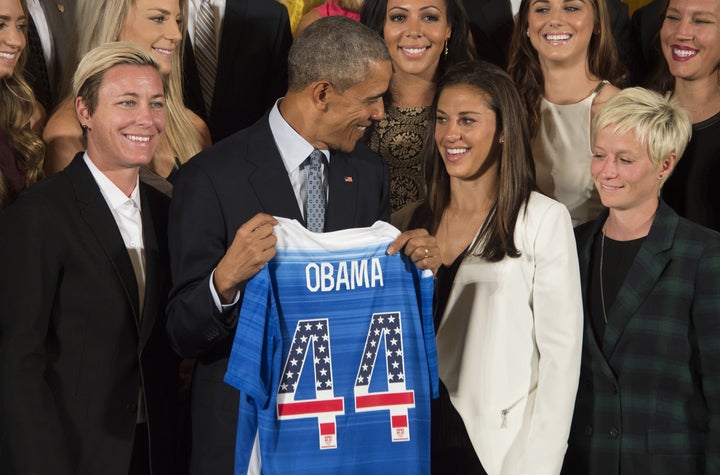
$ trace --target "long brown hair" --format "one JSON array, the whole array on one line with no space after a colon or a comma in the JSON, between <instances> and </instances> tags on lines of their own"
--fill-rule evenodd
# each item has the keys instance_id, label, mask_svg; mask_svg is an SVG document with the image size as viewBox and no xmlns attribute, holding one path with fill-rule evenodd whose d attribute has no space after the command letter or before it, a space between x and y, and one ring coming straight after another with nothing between
<instances>
[{"instance_id":1,"label":"long brown hair","mask_svg":"<svg viewBox=\"0 0 720 475\"><path fill-rule=\"evenodd\" d=\"M493 262L501 260L506 256L519 258L520 254L514 241L514 229L521 208L527 204L531 192L536 190L534 164L530 143L525 108L518 92L509 76L497 66L484 61L467 61L451 67L439 81L430 114L430 125L426 136L423 157L427 196L426 202L417 209L410 223L410 227L424 227L432 234L436 233L443 214L450 201L450 179L435 142L434 133L438 100L445 89L452 86L468 86L475 89L486 98L488 105L496 114L496 129L494 145L489 152L488 158L498 163L498 187L493 205L470 252ZM501 135L505 143L498 143Z\"/></svg>"},{"instance_id":2,"label":"long brown hair","mask_svg":"<svg viewBox=\"0 0 720 475\"><path fill-rule=\"evenodd\" d=\"M42 169L45 153L45 144L31 129L31 120L35 111L36 103L34 95L30 87L23 77L22 71L27 60L28 49L26 46L21 53L12 75L0 81L0 124L7 136L10 146L15 153L15 159L25 175L25 185L28 186L42 178ZM0 172L0 210L7 205L9 198L8 191L5 181ZM25 0L19 0L26 18L29 16ZM23 32L25 36L27 42L27 33Z\"/></svg>"},{"instance_id":3,"label":"long brown hair","mask_svg":"<svg viewBox=\"0 0 720 475\"><path fill-rule=\"evenodd\" d=\"M515 83L526 104L529 115L531 134L535 134L539 120L541 100L544 94L544 79L537 52L526 33L528 29L528 19L532 0L522 0L513 32L509 52L508 73ZM587 57L588 69L590 73L599 78L617 84L623 80L626 74L622 65L619 61L610 23L608 10L605 0L586 0L592 6L594 17L594 24L593 31L588 48Z\"/></svg>"}]
</instances>

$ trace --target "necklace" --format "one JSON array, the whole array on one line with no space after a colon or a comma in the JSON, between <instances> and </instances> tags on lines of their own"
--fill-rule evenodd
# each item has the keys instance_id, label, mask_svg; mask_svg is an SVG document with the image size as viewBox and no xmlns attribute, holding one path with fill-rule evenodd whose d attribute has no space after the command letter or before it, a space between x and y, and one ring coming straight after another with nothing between
<instances>
[{"instance_id":1,"label":"necklace","mask_svg":"<svg viewBox=\"0 0 720 475\"><path fill-rule=\"evenodd\" d=\"M608 321L606 312L606 308L604 296L603 277L604 250L605 238L605 233L604 229L600 232L602 233L601 242L600 264L599 268L600 294L602 311L605 324L607 325Z\"/></svg>"}]
</instances>

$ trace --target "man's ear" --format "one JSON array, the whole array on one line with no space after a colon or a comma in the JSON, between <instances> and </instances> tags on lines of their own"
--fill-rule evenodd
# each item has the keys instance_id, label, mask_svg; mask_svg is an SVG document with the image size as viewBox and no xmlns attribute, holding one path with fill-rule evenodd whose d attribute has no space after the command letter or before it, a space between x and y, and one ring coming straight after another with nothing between
<instances>
[{"instance_id":1,"label":"man's ear","mask_svg":"<svg viewBox=\"0 0 720 475\"><path fill-rule=\"evenodd\" d=\"M83 97L80 96L75 99L75 109L77 117L83 129L90 128L90 124L91 118L88 108Z\"/></svg>"},{"instance_id":2,"label":"man's ear","mask_svg":"<svg viewBox=\"0 0 720 475\"><path fill-rule=\"evenodd\" d=\"M312 101L316 109L322 111L326 111L328 107L328 103L331 95L335 93L333 86L329 81L323 80L312 83L309 87Z\"/></svg>"}]
</instances>

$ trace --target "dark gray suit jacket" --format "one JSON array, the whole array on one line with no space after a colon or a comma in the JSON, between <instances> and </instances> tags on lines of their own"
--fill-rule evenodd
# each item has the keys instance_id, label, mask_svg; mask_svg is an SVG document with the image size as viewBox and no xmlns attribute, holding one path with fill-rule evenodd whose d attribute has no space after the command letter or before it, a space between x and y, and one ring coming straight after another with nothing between
<instances>
[{"instance_id":1,"label":"dark gray suit jacket","mask_svg":"<svg viewBox=\"0 0 720 475\"><path fill-rule=\"evenodd\" d=\"M77 34L75 28L75 22L76 0L39 0L44 10L47 23L52 37L54 61L52 65L48 65L54 72L53 76L49 78L49 82L42 87L41 83L43 79L40 70L42 66L41 59L33 56L28 49L28 58L25 69L25 76L34 92L43 87L48 88L50 93L50 101L41 101L49 115L69 91L71 79L78 61L76 56L77 42Z\"/></svg>"},{"instance_id":2,"label":"dark gray suit jacket","mask_svg":"<svg viewBox=\"0 0 720 475\"><path fill-rule=\"evenodd\" d=\"M276 99L284 95L287 87L287 56L292 40L287 10L285 6L275 1L261 0L227 0L218 55L216 79L212 106L208 115L203 104L201 88L191 40L186 41L184 56L184 87L186 105L204 119L210 131L213 143L253 124L270 108Z\"/></svg>"}]
</instances>

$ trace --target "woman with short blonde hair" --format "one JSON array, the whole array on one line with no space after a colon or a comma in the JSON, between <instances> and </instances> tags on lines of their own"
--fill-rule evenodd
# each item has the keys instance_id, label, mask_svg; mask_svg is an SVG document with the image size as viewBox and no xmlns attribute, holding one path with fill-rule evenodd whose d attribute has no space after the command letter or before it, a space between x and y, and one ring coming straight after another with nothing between
<instances>
[{"instance_id":1,"label":"woman with short blonde hair","mask_svg":"<svg viewBox=\"0 0 720 475\"><path fill-rule=\"evenodd\" d=\"M111 41L125 40L135 42L152 52L168 85L167 98L167 121L166 138L159 148L150 166L156 174L166 177L197 153L210 145L210 136L206 125L198 116L184 106L182 88L182 50L187 27L185 20L187 0L78 0L77 11L77 23L79 27L79 55L83 55L92 48ZM49 174L59 171L69 163L77 152L84 149L80 126L75 117L72 101L67 98L50 118L44 136L48 149L45 171Z\"/></svg>"}]
</instances>

